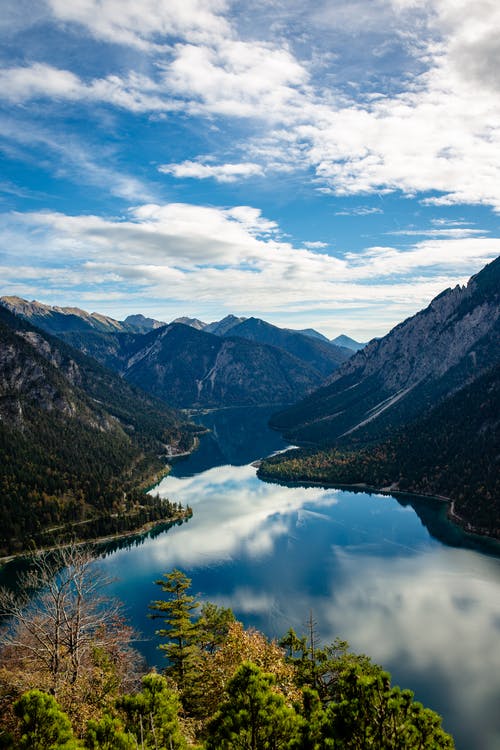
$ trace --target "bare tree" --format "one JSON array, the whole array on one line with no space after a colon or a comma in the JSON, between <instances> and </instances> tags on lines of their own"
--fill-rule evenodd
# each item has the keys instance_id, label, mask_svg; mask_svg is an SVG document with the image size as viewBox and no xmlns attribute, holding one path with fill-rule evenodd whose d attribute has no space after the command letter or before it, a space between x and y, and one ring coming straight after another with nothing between
<instances>
[{"instance_id":1,"label":"bare tree","mask_svg":"<svg viewBox=\"0 0 500 750\"><path fill-rule=\"evenodd\" d=\"M107 669L107 689L111 690L109 674L114 669L114 684L125 678L126 671L134 675L135 652L129 647L134 631L124 623L121 604L103 593L110 579L104 576L88 549L71 546L49 556L45 555L35 558L28 572L19 577L16 593L4 587L0 588L0 613L5 619L5 624L0 633L0 674L8 675L10 683L14 674L17 689L22 690L35 686L44 688L59 699L65 694L82 695L82 684L88 692L98 693L96 673L103 674ZM106 655L101 660L106 668L96 669L96 654Z\"/></svg>"}]
</instances>

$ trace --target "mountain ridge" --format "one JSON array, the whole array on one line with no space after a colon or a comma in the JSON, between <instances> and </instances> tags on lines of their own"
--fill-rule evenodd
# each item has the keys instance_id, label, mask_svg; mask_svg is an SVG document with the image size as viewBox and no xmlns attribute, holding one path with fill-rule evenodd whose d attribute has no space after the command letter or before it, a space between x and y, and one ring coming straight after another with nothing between
<instances>
[{"instance_id":1,"label":"mountain ridge","mask_svg":"<svg viewBox=\"0 0 500 750\"><path fill-rule=\"evenodd\" d=\"M192 449L196 427L189 424L176 412L130 385L95 361L0 306L0 491L2 498L0 513L0 552L21 551L30 543L46 545L74 535L77 527L79 539L139 526L146 522L163 519L168 507L145 496L139 489L143 482L151 483L165 472L165 461L158 458Z\"/></svg>"},{"instance_id":2,"label":"mountain ridge","mask_svg":"<svg viewBox=\"0 0 500 750\"><path fill-rule=\"evenodd\" d=\"M423 310L399 324L383 338L372 340L330 376L321 389L290 409L273 417L273 426L286 432L291 439L315 442L331 442L359 431L361 441L364 433L373 431L375 422L389 426L407 422L485 371L500 352L500 257L470 279L467 286L444 290Z\"/></svg>"}]
</instances>

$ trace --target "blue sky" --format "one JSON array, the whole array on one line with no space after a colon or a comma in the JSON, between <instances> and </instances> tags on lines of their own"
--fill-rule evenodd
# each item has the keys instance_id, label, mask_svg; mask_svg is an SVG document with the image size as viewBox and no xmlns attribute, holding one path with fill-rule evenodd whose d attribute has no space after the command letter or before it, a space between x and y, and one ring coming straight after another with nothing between
<instances>
[{"instance_id":1,"label":"blue sky","mask_svg":"<svg viewBox=\"0 0 500 750\"><path fill-rule=\"evenodd\" d=\"M500 7L492 0L315 0L255 0L251 3L218 0L2 0L0 70L0 292L63 306L76 306L122 318L137 311L167 321L184 314L211 321L229 314L255 315L288 327L312 326L331 336L346 332L361 341L379 335L424 306L443 289L465 281L500 252Z\"/></svg>"}]
</instances>

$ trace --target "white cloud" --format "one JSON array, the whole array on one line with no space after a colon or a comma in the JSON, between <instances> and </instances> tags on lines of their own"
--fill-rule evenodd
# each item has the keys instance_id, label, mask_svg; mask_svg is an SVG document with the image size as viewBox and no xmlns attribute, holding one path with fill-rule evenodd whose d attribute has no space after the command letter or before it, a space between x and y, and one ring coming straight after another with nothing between
<instances>
[{"instance_id":1,"label":"white cloud","mask_svg":"<svg viewBox=\"0 0 500 750\"><path fill-rule=\"evenodd\" d=\"M366 194L398 190L434 205L485 204L500 210L500 76L498 69L500 10L494 0L480 0L472 6L467 0L443 0L415 2L407 0L326 4L310 15L312 26L319 35L319 18L332 34L363 34L375 30L406 44L419 66L396 72L399 85L394 88L390 79L382 78L375 92L353 80L349 95L340 74L346 59L329 58L326 77L315 77L314 55L301 60L283 36L271 41L238 36L238 19L230 16L230 6L222 0L146 0L139 5L131 0L77 0L71 3L49 0L54 19L64 24L77 24L101 40L136 46L145 57L144 72L112 73L86 81L71 70L61 70L41 62L5 69L0 75L0 96L19 103L44 96L56 101L99 102L137 113L160 113L182 109L190 116L238 119L253 123L257 131L250 143L240 140L241 157L232 166L239 177L264 171L279 168L312 169L318 189L338 195ZM231 165L184 162L164 166L174 174L231 180ZM293 6L289 19L293 20L299 11ZM286 22L286 7L279 8Z\"/></svg>"},{"instance_id":2,"label":"white cloud","mask_svg":"<svg viewBox=\"0 0 500 750\"><path fill-rule=\"evenodd\" d=\"M263 175L263 171L261 166L255 163L250 162L221 164L217 165L188 160L178 164L166 164L159 167L160 172L173 175L178 178L186 178L205 179L212 178L219 182L234 182L241 178L245 178Z\"/></svg>"},{"instance_id":3,"label":"white cloud","mask_svg":"<svg viewBox=\"0 0 500 750\"><path fill-rule=\"evenodd\" d=\"M227 6L225 0L141 0L140 4L133 0L73 0L69 3L65 0L47 0L54 15L61 22L78 24L87 28L95 37L119 44L136 46L143 49L154 49L162 44L165 36L183 36L198 42L223 37L232 31L222 14Z\"/></svg>"},{"instance_id":4,"label":"white cloud","mask_svg":"<svg viewBox=\"0 0 500 750\"><path fill-rule=\"evenodd\" d=\"M306 248L314 250L317 249L321 249L325 248L329 246L329 243L324 242L320 241L305 241L303 244Z\"/></svg>"},{"instance_id":5,"label":"white cloud","mask_svg":"<svg viewBox=\"0 0 500 750\"><path fill-rule=\"evenodd\" d=\"M34 63L34 65L0 69L0 97L14 103L23 103L32 99L45 98L62 101L85 102L102 102L137 113L142 112L161 112L178 109L179 105L162 96L158 85L145 76L132 73L125 79L115 75L110 75L102 79L93 79L88 84L70 71L58 69L46 64Z\"/></svg>"},{"instance_id":6,"label":"white cloud","mask_svg":"<svg viewBox=\"0 0 500 750\"><path fill-rule=\"evenodd\" d=\"M478 236L483 236L489 232L481 229L474 229L469 227L453 226L445 228L435 228L409 229L392 231L387 234L394 236L426 236L440 238L438 237L445 238L444 237L457 239Z\"/></svg>"},{"instance_id":7,"label":"white cloud","mask_svg":"<svg viewBox=\"0 0 500 750\"><path fill-rule=\"evenodd\" d=\"M359 206L349 209L345 209L340 211L336 211L335 214L337 216L365 216L375 214L379 214L383 213L383 209L371 206Z\"/></svg>"},{"instance_id":8,"label":"white cloud","mask_svg":"<svg viewBox=\"0 0 500 750\"><path fill-rule=\"evenodd\" d=\"M177 45L174 59L164 66L163 83L168 91L186 100L186 108L193 114L215 114L233 117L262 118L279 122L296 118L296 110L300 105L300 97L297 92L308 80L308 72L287 49L267 44L226 39L213 46L186 44Z\"/></svg>"},{"instance_id":9,"label":"white cloud","mask_svg":"<svg viewBox=\"0 0 500 750\"><path fill-rule=\"evenodd\" d=\"M346 319L354 320L356 310L364 310L364 330L378 335L422 307L446 287L464 282L487 262L500 254L500 239L479 237L429 238L403 250L392 247L370 247L359 253L327 254L314 241L309 248L298 248L281 238L279 227L253 207L239 206L226 209L177 203L165 204L141 204L122 217L106 218L93 215L69 216L61 213L45 212L1 216L0 237L3 247L9 248L11 264L5 256L3 278L17 290L22 283L36 283L46 291L65 288L67 298L83 290L96 300L105 298L105 293L121 294L123 302L133 299L156 300L159 308L156 318L164 314L163 306L166 295L175 317L190 300L196 300L198 317L204 317L206 309L217 307L242 314L275 315L306 314L323 318L325 309L332 315L341 310ZM17 269L19 253L25 258L28 237L32 256L23 269Z\"/></svg>"}]
</instances>

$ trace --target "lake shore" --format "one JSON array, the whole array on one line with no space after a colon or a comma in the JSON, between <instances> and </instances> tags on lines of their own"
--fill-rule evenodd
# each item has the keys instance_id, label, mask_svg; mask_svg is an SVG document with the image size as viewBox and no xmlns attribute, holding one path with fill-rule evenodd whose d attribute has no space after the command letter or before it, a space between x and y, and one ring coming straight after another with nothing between
<instances>
[{"instance_id":1,"label":"lake shore","mask_svg":"<svg viewBox=\"0 0 500 750\"><path fill-rule=\"evenodd\" d=\"M409 491L399 490L394 482L391 486L378 487L364 483L332 483L305 479L289 480L285 481L265 472L261 471L262 459L252 463L257 469L257 476L263 480L293 486L315 486L335 489L374 493L391 496L414 497L420 497L427 500L436 500L448 505L447 517L466 533L475 536L500 541L500 529L488 529L474 526L455 511L455 500L449 497L435 494L416 493Z\"/></svg>"}]
</instances>

